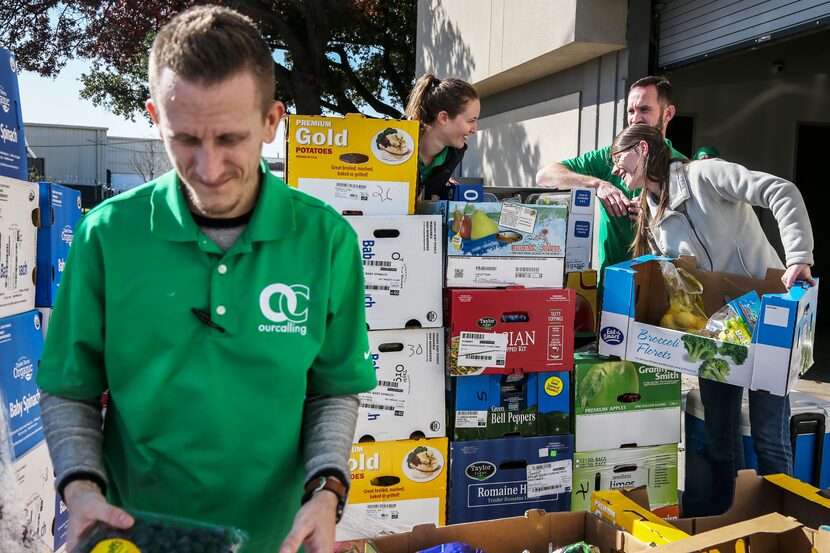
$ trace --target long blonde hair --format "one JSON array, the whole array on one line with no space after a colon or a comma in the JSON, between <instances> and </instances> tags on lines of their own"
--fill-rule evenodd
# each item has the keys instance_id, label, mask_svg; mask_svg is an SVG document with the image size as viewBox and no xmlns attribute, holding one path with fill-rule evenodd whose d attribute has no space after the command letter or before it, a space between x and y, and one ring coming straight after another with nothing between
<instances>
[{"instance_id":1,"label":"long blonde hair","mask_svg":"<svg viewBox=\"0 0 830 553\"><path fill-rule=\"evenodd\" d=\"M661 219L669 203L669 169L672 159L671 149L666 143L661 131L655 127L641 123L630 126L616 136L611 147L612 158L623 151L633 148L644 140L648 146L648 154L646 158L644 177L648 180L659 183L660 187L657 212L653 218ZM635 257L651 253L651 233L649 223L649 209L647 199L647 190L645 186L640 196L640 210L636 223L636 236L630 247Z\"/></svg>"}]
</instances>

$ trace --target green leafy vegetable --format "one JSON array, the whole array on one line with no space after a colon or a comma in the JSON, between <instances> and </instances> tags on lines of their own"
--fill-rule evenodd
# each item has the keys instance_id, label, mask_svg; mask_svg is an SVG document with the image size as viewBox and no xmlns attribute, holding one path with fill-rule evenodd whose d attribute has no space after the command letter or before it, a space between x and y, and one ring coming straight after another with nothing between
<instances>
[{"instance_id":1,"label":"green leafy vegetable","mask_svg":"<svg viewBox=\"0 0 830 553\"><path fill-rule=\"evenodd\" d=\"M730 372L729 364L725 360L718 358L713 358L711 359L706 359L701 365L699 369L699 377L720 381L725 383Z\"/></svg>"}]
</instances>

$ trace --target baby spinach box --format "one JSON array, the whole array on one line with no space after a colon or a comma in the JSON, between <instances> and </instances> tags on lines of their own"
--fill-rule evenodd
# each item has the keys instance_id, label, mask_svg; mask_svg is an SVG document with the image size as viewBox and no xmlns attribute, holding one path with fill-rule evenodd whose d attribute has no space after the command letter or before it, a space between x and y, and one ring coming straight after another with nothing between
<instances>
[{"instance_id":1,"label":"baby spinach box","mask_svg":"<svg viewBox=\"0 0 830 553\"><path fill-rule=\"evenodd\" d=\"M543 509L549 513L570 510L573 448L573 437L569 435L545 437L515 437L491 440L452 443L450 451L450 472L448 499L448 524L486 520L523 515L528 509Z\"/></svg>"},{"instance_id":2,"label":"baby spinach box","mask_svg":"<svg viewBox=\"0 0 830 553\"><path fill-rule=\"evenodd\" d=\"M453 439L460 441L502 438L508 435L535 436L566 434L571 433L570 378L569 372L545 372L502 375L482 375L453 379L454 391Z\"/></svg>"},{"instance_id":3,"label":"baby spinach box","mask_svg":"<svg viewBox=\"0 0 830 553\"><path fill-rule=\"evenodd\" d=\"M604 358L594 353L576 353L575 358L574 379L575 451L583 451L679 443L680 439L681 379L678 372L629 361Z\"/></svg>"}]
</instances>

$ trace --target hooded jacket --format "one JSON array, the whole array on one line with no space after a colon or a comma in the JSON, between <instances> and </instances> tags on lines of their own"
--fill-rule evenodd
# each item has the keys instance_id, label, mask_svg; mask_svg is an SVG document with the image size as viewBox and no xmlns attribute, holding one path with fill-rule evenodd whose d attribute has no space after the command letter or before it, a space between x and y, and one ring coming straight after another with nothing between
<instances>
[{"instance_id":1,"label":"hooded jacket","mask_svg":"<svg viewBox=\"0 0 830 553\"><path fill-rule=\"evenodd\" d=\"M686 163L675 162L670 165L669 204L661 219L657 220L652 216L650 223L654 247L661 254L667 256L693 255L702 269L763 279L768 268L784 268L780 258L766 237L752 206L770 209L777 221L786 256L786 267L798 263L813 265L813 235L806 206L800 193L794 184L782 178L762 172L751 171L740 165L716 158ZM647 199L651 215L657 212L657 199L649 192Z\"/></svg>"}]
</instances>

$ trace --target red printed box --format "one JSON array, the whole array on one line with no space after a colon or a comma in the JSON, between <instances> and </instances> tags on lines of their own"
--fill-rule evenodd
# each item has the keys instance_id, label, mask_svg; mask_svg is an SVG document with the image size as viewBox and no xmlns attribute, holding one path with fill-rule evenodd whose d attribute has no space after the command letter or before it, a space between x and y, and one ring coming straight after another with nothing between
<instances>
[{"instance_id":1,"label":"red printed box","mask_svg":"<svg viewBox=\"0 0 830 553\"><path fill-rule=\"evenodd\" d=\"M448 373L453 376L573 370L575 291L568 289L527 289L518 287L503 289L450 289L446 291L449 325L448 356Z\"/></svg>"}]
</instances>

